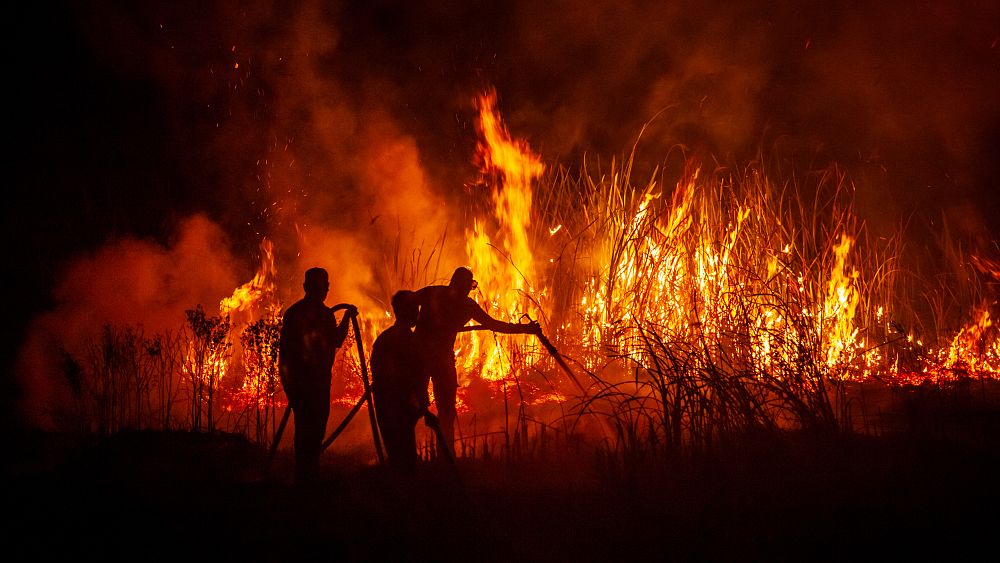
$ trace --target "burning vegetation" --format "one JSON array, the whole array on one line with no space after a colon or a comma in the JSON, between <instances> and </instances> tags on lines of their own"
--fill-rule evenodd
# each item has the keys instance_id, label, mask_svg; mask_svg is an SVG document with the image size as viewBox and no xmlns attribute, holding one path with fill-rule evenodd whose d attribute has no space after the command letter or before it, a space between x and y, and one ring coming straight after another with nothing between
<instances>
[{"instance_id":1,"label":"burning vegetation","mask_svg":"<svg viewBox=\"0 0 1000 563\"><path fill-rule=\"evenodd\" d=\"M279 560L325 554L336 559L433 561L812 560L916 556L971 559L993 550L989 500L1000 497L1000 293L1000 157L1000 2L493 2L154 2L73 2L15 9L15 76L14 185L8 209L8 301L15 316L7 396L14 417L8 477L14 556L144 553L182 562L193 555ZM501 334L469 326L454 341L458 385L454 449L447 452L435 402L415 431L420 464L403 479L383 452L368 371L374 340L394 323L390 302L396 292L443 284L460 265L475 275L471 296L493 319L530 326L531 334ZM330 273L326 305L348 305L352 323L334 361L322 476L304 487L295 466L296 425L278 371L283 313L303 294L303 273L314 266Z\"/></svg>"},{"instance_id":2,"label":"burning vegetation","mask_svg":"<svg viewBox=\"0 0 1000 563\"><path fill-rule=\"evenodd\" d=\"M474 159L482 178L467 189L464 261L481 281L475 297L492 316L512 322L537 319L559 353L554 357L539 341L475 331L463 333L456 353L460 368L458 453L468 456L519 451L540 440L599 443L617 453L644 443L670 451L709 448L720 439L760 429L880 432L863 405L865 384L900 390L919 385L952 387L996 380L1000 372L1000 336L995 325L997 266L991 257L956 253L962 287L917 287L900 259L903 240L872 237L854 211L854 185L836 166L799 180L776 177L759 161L734 169L707 170L696 157L685 158L683 170L657 170L648 178L634 178L633 154L604 168L572 171L544 164L541 156L507 130L493 90L476 96L478 142ZM109 433L125 427L232 431L270 446L286 402L277 379L277 338L282 313L274 244L266 238L261 242L258 274L209 311L199 306L186 311L187 323L177 331L147 335L140 326L109 326L83 355L65 351L63 369L74 398L59 419L85 429ZM378 282L392 290L439 278L445 238L415 254L401 266L398 247ZM339 353L334 375L336 404L346 407L360 402L363 366L350 339ZM392 322L383 305L361 302L363 350ZM935 318L922 318L913 302L932 303ZM429 432L423 454L434 455Z\"/></svg>"}]
</instances>

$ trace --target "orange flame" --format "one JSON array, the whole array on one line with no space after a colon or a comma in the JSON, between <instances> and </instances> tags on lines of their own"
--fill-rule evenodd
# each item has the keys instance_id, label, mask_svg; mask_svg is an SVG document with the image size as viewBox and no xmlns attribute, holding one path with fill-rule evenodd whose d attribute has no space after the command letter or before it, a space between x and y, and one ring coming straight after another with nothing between
<instances>
[{"instance_id":1,"label":"orange flame","mask_svg":"<svg viewBox=\"0 0 1000 563\"><path fill-rule=\"evenodd\" d=\"M853 237L842 234L839 243L834 246L835 263L830 273L823 309L822 321L828 325L823 332L828 336L825 344L827 365L832 366L848 357L848 352L857 345L858 328L855 324L855 315L860 299L860 294L857 288L858 270L846 267L847 257L855 241Z\"/></svg>"},{"instance_id":2,"label":"orange flame","mask_svg":"<svg viewBox=\"0 0 1000 563\"><path fill-rule=\"evenodd\" d=\"M623 372L619 360L626 358L648 365L651 332L657 335L667 355L688 349L695 361L683 367L695 373L722 365L736 373L778 378L797 370L808 378L865 379L878 372L897 382L951 378L960 372L995 377L1000 370L1000 337L986 304L977 309L975 316L946 346L916 354L926 363L905 373L871 329L890 333L890 305L871 302L872 272L863 270L866 247L860 232L849 228L853 221L832 221L830 232L790 224L767 179L755 172L741 182L704 179L698 166L691 166L669 193L652 181L642 190L634 190L624 167L588 185L598 197L573 202L572 211L546 225L532 224L551 217L535 209L535 191L547 168L526 142L512 137L498 112L496 93L491 90L476 97L478 142L475 160L486 181L489 211L475 218L466 234L468 263L480 284L477 299L493 317L514 322L524 313L534 314L557 301L570 312L559 312L554 338L585 367L611 377ZM463 389L472 376L499 383L527 366L538 368L531 341L469 331L459 340ZM262 242L262 267L256 276L219 304L223 315L273 303L274 263L270 241ZM569 281L554 277L543 284L536 276L550 260L538 242L559 237L579 245ZM335 367L345 385L339 401L350 406L363 394L352 333ZM386 310L361 317L366 350L392 317ZM559 389L535 389L526 403L566 400ZM997 280L1000 276L1000 264L973 256L974 267ZM460 411L467 397L459 390Z\"/></svg>"},{"instance_id":3,"label":"orange flame","mask_svg":"<svg viewBox=\"0 0 1000 563\"><path fill-rule=\"evenodd\" d=\"M265 238L261 243L261 267L251 280L236 289L231 296L221 300L219 307L221 315L225 316L237 311L243 312L247 311L263 302L269 316L273 316L279 312L280 304L275 301L276 289L274 281L276 277L276 269L274 260L273 243Z\"/></svg>"},{"instance_id":4,"label":"orange flame","mask_svg":"<svg viewBox=\"0 0 1000 563\"><path fill-rule=\"evenodd\" d=\"M476 275L486 302L483 307L497 317L511 322L528 310L523 293L535 291L530 282L534 279L534 261L528 229L532 213L533 185L546 169L540 158L522 141L512 139L496 109L496 92L490 91L475 98L479 112L478 129L481 136L477 148L477 159L483 173L494 180L490 183L494 226L477 219L467 234L467 249L471 269ZM495 340L490 340L486 335L470 335L461 353L467 357L466 368L472 368L476 358L482 358L481 373L484 378L494 380L503 378L510 368Z\"/></svg>"},{"instance_id":5,"label":"orange flame","mask_svg":"<svg viewBox=\"0 0 1000 563\"><path fill-rule=\"evenodd\" d=\"M975 312L973 321L960 329L947 348L944 357L943 365L945 369L962 371L966 375L976 375L988 372L996 373L1000 372L1000 339L991 328L995 325L990 316L989 308L985 305L981 305Z\"/></svg>"}]
</instances>

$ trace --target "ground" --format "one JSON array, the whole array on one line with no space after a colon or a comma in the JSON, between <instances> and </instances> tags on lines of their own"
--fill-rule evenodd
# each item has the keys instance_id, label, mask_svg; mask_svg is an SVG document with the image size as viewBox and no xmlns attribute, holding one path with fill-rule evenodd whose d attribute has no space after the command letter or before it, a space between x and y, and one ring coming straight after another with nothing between
<instances>
[{"instance_id":1,"label":"ground","mask_svg":"<svg viewBox=\"0 0 1000 563\"><path fill-rule=\"evenodd\" d=\"M1000 455L1000 412L966 413L963 432L911 432L878 437L856 435L819 436L791 433L746 437L702 459L657 463L639 458L623 465L589 454L565 452L515 461L461 459L456 471L442 460L423 463L415 478L396 478L380 467L329 454L324 461L322 481L307 491L293 486L287 454L268 462L267 452L237 435L178 432L125 432L100 440L25 431L7 441L13 456L5 479L8 513L6 551L19 560L185 560L280 561L318 559L333 561L610 561L630 559L664 561L800 561L899 560L904 557L970 559L984 549L995 555L1000 483L995 474Z\"/></svg>"}]
</instances>

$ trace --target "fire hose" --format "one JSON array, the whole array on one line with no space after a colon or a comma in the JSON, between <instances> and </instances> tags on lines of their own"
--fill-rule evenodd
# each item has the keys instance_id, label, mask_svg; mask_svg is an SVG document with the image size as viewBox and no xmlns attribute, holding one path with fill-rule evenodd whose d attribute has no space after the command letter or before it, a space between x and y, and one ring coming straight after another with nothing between
<instances>
[{"instance_id":1,"label":"fire hose","mask_svg":"<svg viewBox=\"0 0 1000 563\"><path fill-rule=\"evenodd\" d=\"M353 315L351 320L357 347L364 389L364 393L338 426L322 444L321 451L326 449L340 435L360 409L363 404L367 404L374 443L378 459L380 464L384 462L384 455L379 433L369 377L357 315ZM273 459L291 413L290 406L286 408L271 445L269 456ZM347 307L343 304L332 307L331 312Z\"/></svg>"},{"instance_id":2,"label":"fire hose","mask_svg":"<svg viewBox=\"0 0 1000 563\"><path fill-rule=\"evenodd\" d=\"M380 464L384 462L384 455L382 447L372 395L371 384L369 377L357 315L351 318L353 326L365 392L362 398L367 401L368 411L375 446L378 458ZM332 443L332 440L328 438L328 442Z\"/></svg>"},{"instance_id":3,"label":"fire hose","mask_svg":"<svg viewBox=\"0 0 1000 563\"><path fill-rule=\"evenodd\" d=\"M380 464L384 462L384 455L380 438L372 394L358 321L356 315L351 318L356 340L364 387L364 393L333 432L323 441L321 449L325 451L344 430L363 405L367 404L375 447ZM586 390L551 341L539 330L533 332L559 366L585 395ZM427 425L432 428L438 440L442 454L451 465L455 463L436 417L430 414L431 422ZM287 406L272 443L269 455L273 459L291 413L291 408ZM460 332L487 330L484 326L474 325L461 328ZM531 324L536 322L525 313L518 321L522 324ZM331 310L336 310L343 307L338 305Z\"/></svg>"}]
</instances>

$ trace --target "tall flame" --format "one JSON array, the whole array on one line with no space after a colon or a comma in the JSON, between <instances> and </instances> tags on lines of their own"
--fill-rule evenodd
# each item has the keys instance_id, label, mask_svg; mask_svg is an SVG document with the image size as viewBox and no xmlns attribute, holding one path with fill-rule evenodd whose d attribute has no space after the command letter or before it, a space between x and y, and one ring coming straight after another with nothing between
<instances>
[{"instance_id":1,"label":"tall flame","mask_svg":"<svg viewBox=\"0 0 1000 563\"><path fill-rule=\"evenodd\" d=\"M471 268L480 284L479 288L485 298L484 306L496 317L510 321L517 319L528 310L524 292L533 292L534 261L528 229L532 214L533 185L545 170L544 164L525 142L512 138L496 110L496 92L491 90L477 97L479 141L477 147L477 157L482 173L488 177L493 213L491 224L477 219L467 234L467 250ZM509 368L495 342L484 335L474 335L469 338L471 349L462 351L470 361L465 366L471 368L476 358L483 358L482 377L492 380L501 379Z\"/></svg>"},{"instance_id":2,"label":"tall flame","mask_svg":"<svg viewBox=\"0 0 1000 563\"><path fill-rule=\"evenodd\" d=\"M272 399L276 374L278 317L282 304L277 300L276 273L273 243L264 237L260 245L262 263L252 279L234 290L232 296L221 299L219 307L221 317L231 322L231 331L237 336L231 340L241 343L243 377L239 387L232 399L240 403L259 402ZM228 366L223 364L231 360L227 357L214 360L219 365L215 368L222 376L228 372ZM264 394L263 389L270 389L269 393Z\"/></svg>"},{"instance_id":3,"label":"tall flame","mask_svg":"<svg viewBox=\"0 0 1000 563\"><path fill-rule=\"evenodd\" d=\"M835 263L831 271L823 308L823 321L830 326L823 332L828 336L825 345L827 366L832 366L847 356L846 352L856 343L858 329L855 323L855 315L860 299L856 283L859 276L859 271L846 267L847 258L855 239L847 234L842 234L839 242L834 247Z\"/></svg>"}]
</instances>

